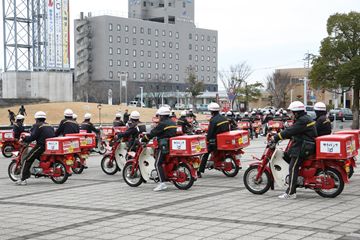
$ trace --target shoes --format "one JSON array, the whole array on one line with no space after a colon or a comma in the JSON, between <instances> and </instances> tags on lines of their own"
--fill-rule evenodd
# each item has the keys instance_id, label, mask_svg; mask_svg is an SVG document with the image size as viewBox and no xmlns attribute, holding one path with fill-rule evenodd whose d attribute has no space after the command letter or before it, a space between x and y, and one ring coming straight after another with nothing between
<instances>
[{"instance_id":1,"label":"shoes","mask_svg":"<svg viewBox=\"0 0 360 240\"><path fill-rule=\"evenodd\" d=\"M283 194L277 197L281 199L291 200L296 199L296 193L290 195L286 193Z\"/></svg>"},{"instance_id":2,"label":"shoes","mask_svg":"<svg viewBox=\"0 0 360 240\"><path fill-rule=\"evenodd\" d=\"M197 173L197 177L200 178L202 178L202 173L198 171Z\"/></svg>"},{"instance_id":3,"label":"shoes","mask_svg":"<svg viewBox=\"0 0 360 240\"><path fill-rule=\"evenodd\" d=\"M20 186L23 185L27 185L27 181L25 180L21 181L23 180L19 180L15 183Z\"/></svg>"},{"instance_id":4,"label":"shoes","mask_svg":"<svg viewBox=\"0 0 360 240\"><path fill-rule=\"evenodd\" d=\"M156 192L158 191L162 191L167 189L167 187L166 183L162 183L164 182L160 183L159 183L157 187L152 190Z\"/></svg>"}]
</instances>

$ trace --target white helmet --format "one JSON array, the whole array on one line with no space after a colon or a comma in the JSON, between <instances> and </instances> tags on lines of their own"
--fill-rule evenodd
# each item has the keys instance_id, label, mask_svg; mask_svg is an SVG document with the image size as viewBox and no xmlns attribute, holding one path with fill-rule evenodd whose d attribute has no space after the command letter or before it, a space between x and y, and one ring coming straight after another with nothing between
<instances>
[{"instance_id":1,"label":"white helmet","mask_svg":"<svg viewBox=\"0 0 360 240\"><path fill-rule=\"evenodd\" d=\"M46 119L46 113L41 111L39 111L35 113L34 118L37 119Z\"/></svg>"},{"instance_id":2,"label":"white helmet","mask_svg":"<svg viewBox=\"0 0 360 240\"><path fill-rule=\"evenodd\" d=\"M186 111L182 111L180 115L183 116L187 116L187 112Z\"/></svg>"},{"instance_id":3,"label":"white helmet","mask_svg":"<svg viewBox=\"0 0 360 240\"><path fill-rule=\"evenodd\" d=\"M87 120L91 119L92 115L90 113L86 113L84 116L84 119Z\"/></svg>"},{"instance_id":4,"label":"white helmet","mask_svg":"<svg viewBox=\"0 0 360 240\"><path fill-rule=\"evenodd\" d=\"M139 120L140 118L140 113L137 111L132 111L130 115L130 119Z\"/></svg>"},{"instance_id":5,"label":"white helmet","mask_svg":"<svg viewBox=\"0 0 360 240\"><path fill-rule=\"evenodd\" d=\"M64 112L64 116L67 117L73 117L73 111L70 109L66 109Z\"/></svg>"},{"instance_id":6,"label":"white helmet","mask_svg":"<svg viewBox=\"0 0 360 240\"><path fill-rule=\"evenodd\" d=\"M122 114L120 113L116 113L116 118L121 118L122 116Z\"/></svg>"},{"instance_id":7,"label":"white helmet","mask_svg":"<svg viewBox=\"0 0 360 240\"><path fill-rule=\"evenodd\" d=\"M287 111L285 110L283 110L283 115L287 115Z\"/></svg>"},{"instance_id":8,"label":"white helmet","mask_svg":"<svg viewBox=\"0 0 360 240\"><path fill-rule=\"evenodd\" d=\"M230 111L229 111L225 114L228 116L232 116L232 112Z\"/></svg>"},{"instance_id":9,"label":"white helmet","mask_svg":"<svg viewBox=\"0 0 360 240\"><path fill-rule=\"evenodd\" d=\"M25 117L22 115L20 114L16 116L16 120L23 120Z\"/></svg>"},{"instance_id":10,"label":"white helmet","mask_svg":"<svg viewBox=\"0 0 360 240\"><path fill-rule=\"evenodd\" d=\"M326 111L326 105L322 102L317 102L314 106L314 110L317 111Z\"/></svg>"},{"instance_id":11,"label":"white helmet","mask_svg":"<svg viewBox=\"0 0 360 240\"><path fill-rule=\"evenodd\" d=\"M278 112L275 112L275 116L279 116L280 115L280 111L276 111Z\"/></svg>"},{"instance_id":12,"label":"white helmet","mask_svg":"<svg viewBox=\"0 0 360 240\"><path fill-rule=\"evenodd\" d=\"M257 113L253 110L251 113L253 115Z\"/></svg>"},{"instance_id":13,"label":"white helmet","mask_svg":"<svg viewBox=\"0 0 360 240\"><path fill-rule=\"evenodd\" d=\"M212 112L215 112L220 111L220 107L219 104L213 102L208 105L208 110Z\"/></svg>"},{"instance_id":14,"label":"white helmet","mask_svg":"<svg viewBox=\"0 0 360 240\"><path fill-rule=\"evenodd\" d=\"M247 112L244 113L245 117L246 116L250 114Z\"/></svg>"},{"instance_id":15,"label":"white helmet","mask_svg":"<svg viewBox=\"0 0 360 240\"><path fill-rule=\"evenodd\" d=\"M72 117L73 119L77 119L78 115L77 117L77 114L74 113Z\"/></svg>"},{"instance_id":16,"label":"white helmet","mask_svg":"<svg viewBox=\"0 0 360 240\"><path fill-rule=\"evenodd\" d=\"M265 115L269 115L270 113L270 111L266 110L264 112Z\"/></svg>"},{"instance_id":17,"label":"white helmet","mask_svg":"<svg viewBox=\"0 0 360 240\"><path fill-rule=\"evenodd\" d=\"M302 102L298 101L295 101L291 103L288 108L289 110L294 112L295 110L295 112L298 111L305 111L305 106Z\"/></svg>"},{"instance_id":18,"label":"white helmet","mask_svg":"<svg viewBox=\"0 0 360 240\"><path fill-rule=\"evenodd\" d=\"M170 109L167 107L160 107L158 111L158 114L161 116L169 116L170 114Z\"/></svg>"}]
</instances>

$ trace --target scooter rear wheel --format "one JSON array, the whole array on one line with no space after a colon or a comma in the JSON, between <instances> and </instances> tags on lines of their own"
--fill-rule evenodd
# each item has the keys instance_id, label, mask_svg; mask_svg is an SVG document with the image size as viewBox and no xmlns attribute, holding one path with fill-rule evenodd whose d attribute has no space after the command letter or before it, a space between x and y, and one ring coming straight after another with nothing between
<instances>
[{"instance_id":1,"label":"scooter rear wheel","mask_svg":"<svg viewBox=\"0 0 360 240\"><path fill-rule=\"evenodd\" d=\"M11 158L13 155L14 147L11 145L6 145L2 147L2 152L3 156L7 158Z\"/></svg>"},{"instance_id":2,"label":"scooter rear wheel","mask_svg":"<svg viewBox=\"0 0 360 240\"><path fill-rule=\"evenodd\" d=\"M119 168L117 164L115 159L111 159L110 155L106 155L102 158L101 163L101 167L104 173L108 175L112 175L116 174L119 170Z\"/></svg>"},{"instance_id":3,"label":"scooter rear wheel","mask_svg":"<svg viewBox=\"0 0 360 240\"><path fill-rule=\"evenodd\" d=\"M240 169L240 167L236 165L236 164L235 160L231 157L230 158L229 156L225 158L224 161L225 162L230 160L232 165L232 169L231 171L227 171L223 170L221 171L223 172L225 176L229 177L233 177L237 176L238 173Z\"/></svg>"},{"instance_id":4,"label":"scooter rear wheel","mask_svg":"<svg viewBox=\"0 0 360 240\"><path fill-rule=\"evenodd\" d=\"M99 154L102 155L103 155L107 152L106 145L104 142L100 144L102 145L99 147Z\"/></svg>"},{"instance_id":5,"label":"scooter rear wheel","mask_svg":"<svg viewBox=\"0 0 360 240\"><path fill-rule=\"evenodd\" d=\"M53 182L57 184L62 184L66 182L69 176L66 170L65 164L59 161L57 161L52 165L54 173L58 170L55 169L60 169L61 171L61 175L58 177L50 176L52 177L50 177Z\"/></svg>"},{"instance_id":6,"label":"scooter rear wheel","mask_svg":"<svg viewBox=\"0 0 360 240\"><path fill-rule=\"evenodd\" d=\"M315 189L316 193L322 197L327 198L334 198L338 196L343 191L344 187L344 182L341 174L336 170L332 168L327 168L323 171L321 170L317 172L316 176L326 175L330 176L335 182L335 188L329 190L319 189Z\"/></svg>"},{"instance_id":7,"label":"scooter rear wheel","mask_svg":"<svg viewBox=\"0 0 360 240\"><path fill-rule=\"evenodd\" d=\"M258 181L256 181L256 176L258 173L258 166L256 165L252 165L254 166L251 166L245 171L243 179L245 187L252 193L255 194L263 194L267 192L270 189L272 182L269 172L265 170Z\"/></svg>"},{"instance_id":8,"label":"scooter rear wheel","mask_svg":"<svg viewBox=\"0 0 360 240\"><path fill-rule=\"evenodd\" d=\"M192 187L193 184L195 180L191 173L191 170L188 165L182 163L178 165L176 170L174 171L177 171L185 173L186 177L186 178L185 182L181 182L173 181L173 183L178 189L183 190L187 190Z\"/></svg>"},{"instance_id":9,"label":"scooter rear wheel","mask_svg":"<svg viewBox=\"0 0 360 240\"><path fill-rule=\"evenodd\" d=\"M354 173L354 169L353 166L350 166L349 173L348 172L348 176L349 180L353 175Z\"/></svg>"},{"instance_id":10,"label":"scooter rear wheel","mask_svg":"<svg viewBox=\"0 0 360 240\"><path fill-rule=\"evenodd\" d=\"M132 174L133 165L132 162L127 162L124 167L123 171L122 172L123 178L126 184L127 184L131 187L137 187L143 183L144 181L139 168Z\"/></svg>"},{"instance_id":11,"label":"scooter rear wheel","mask_svg":"<svg viewBox=\"0 0 360 240\"><path fill-rule=\"evenodd\" d=\"M16 169L16 161L14 160L15 161L11 161L8 168L8 175L10 179L14 182L18 181L20 179L21 175L21 174L16 174L17 170L19 173L22 171Z\"/></svg>"}]
</instances>

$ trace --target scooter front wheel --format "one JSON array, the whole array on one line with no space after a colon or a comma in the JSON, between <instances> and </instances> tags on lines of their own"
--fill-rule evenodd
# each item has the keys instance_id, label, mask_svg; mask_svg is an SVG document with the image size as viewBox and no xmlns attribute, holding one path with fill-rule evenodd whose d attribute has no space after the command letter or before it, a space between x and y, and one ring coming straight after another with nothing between
<instances>
[{"instance_id":1,"label":"scooter front wheel","mask_svg":"<svg viewBox=\"0 0 360 240\"><path fill-rule=\"evenodd\" d=\"M115 160L116 159L111 159L110 155L106 155L102 158L101 163L101 167L104 173L108 175L112 175L116 174L119 170L119 168Z\"/></svg>"},{"instance_id":2,"label":"scooter front wheel","mask_svg":"<svg viewBox=\"0 0 360 240\"><path fill-rule=\"evenodd\" d=\"M64 163L58 161L54 163L52 167L53 167L53 173L56 174L60 174L60 176L51 176L51 180L55 183L58 184L62 184L66 182L69 176L66 170Z\"/></svg>"},{"instance_id":3,"label":"scooter front wheel","mask_svg":"<svg viewBox=\"0 0 360 240\"><path fill-rule=\"evenodd\" d=\"M16 166L16 161L11 161L8 168L8 175L10 179L14 182L15 182L19 180L21 176L20 171L21 173L21 169L17 169Z\"/></svg>"},{"instance_id":4,"label":"scooter front wheel","mask_svg":"<svg viewBox=\"0 0 360 240\"><path fill-rule=\"evenodd\" d=\"M6 145L2 147L2 152L3 156L7 158L11 158L13 155L14 147L11 145Z\"/></svg>"},{"instance_id":5,"label":"scooter front wheel","mask_svg":"<svg viewBox=\"0 0 360 240\"><path fill-rule=\"evenodd\" d=\"M122 172L123 178L126 183L127 184L131 187L137 187L142 184L143 180L144 181L139 168L137 168L133 173L133 163L131 162L127 162L124 167L123 171Z\"/></svg>"},{"instance_id":6,"label":"scooter front wheel","mask_svg":"<svg viewBox=\"0 0 360 240\"><path fill-rule=\"evenodd\" d=\"M103 155L107 152L106 145L104 142L102 142L100 147L99 148L99 154L102 155Z\"/></svg>"},{"instance_id":7,"label":"scooter front wheel","mask_svg":"<svg viewBox=\"0 0 360 240\"><path fill-rule=\"evenodd\" d=\"M227 171L223 169L222 172L223 172L225 176L229 177L233 177L237 176L238 172L239 172L240 168L236 163L234 159L231 157L229 156L225 158L224 163L224 164L231 163L232 167L232 169L228 171Z\"/></svg>"},{"instance_id":8,"label":"scooter front wheel","mask_svg":"<svg viewBox=\"0 0 360 240\"><path fill-rule=\"evenodd\" d=\"M341 174L336 170L332 168L326 168L323 172L323 170L318 171L317 176L322 176L327 177L327 176L332 178L334 182L334 188L326 190L324 189L315 189L316 193L322 197L327 198L334 198L338 196L343 191L344 187L344 181Z\"/></svg>"},{"instance_id":9,"label":"scooter front wheel","mask_svg":"<svg viewBox=\"0 0 360 240\"><path fill-rule=\"evenodd\" d=\"M267 192L270 189L272 181L269 172L265 170L258 180L256 180L256 177L258 173L258 166L256 165L252 165L254 166L251 166L245 171L243 179L245 187L252 193L255 194L263 194Z\"/></svg>"},{"instance_id":10,"label":"scooter front wheel","mask_svg":"<svg viewBox=\"0 0 360 240\"><path fill-rule=\"evenodd\" d=\"M72 169L75 174L81 174L83 171L85 167L81 162L81 160L79 156L77 154L75 157L74 167L73 165Z\"/></svg>"}]
</instances>

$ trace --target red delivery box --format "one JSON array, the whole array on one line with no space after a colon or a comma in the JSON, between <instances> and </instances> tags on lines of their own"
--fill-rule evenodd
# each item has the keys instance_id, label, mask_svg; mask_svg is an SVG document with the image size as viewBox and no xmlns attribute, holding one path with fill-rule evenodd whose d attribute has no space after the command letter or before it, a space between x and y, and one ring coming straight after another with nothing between
<instances>
[{"instance_id":1,"label":"red delivery box","mask_svg":"<svg viewBox=\"0 0 360 240\"><path fill-rule=\"evenodd\" d=\"M205 123L200 123L199 126L203 131L207 132L209 127L209 122L203 122Z\"/></svg>"},{"instance_id":2,"label":"red delivery box","mask_svg":"<svg viewBox=\"0 0 360 240\"><path fill-rule=\"evenodd\" d=\"M114 131L113 127L102 127L101 129L104 135L107 136L112 136L114 135Z\"/></svg>"},{"instance_id":3,"label":"red delivery box","mask_svg":"<svg viewBox=\"0 0 360 240\"><path fill-rule=\"evenodd\" d=\"M16 140L14 138L14 134L12 130L7 130L9 131L1 131L0 137L0 141L4 142L7 141L12 141Z\"/></svg>"},{"instance_id":4,"label":"red delivery box","mask_svg":"<svg viewBox=\"0 0 360 240\"><path fill-rule=\"evenodd\" d=\"M244 130L235 130L237 131L233 131L222 133L217 135L217 149L220 150L236 150L249 146L250 142L249 136L248 135L248 131Z\"/></svg>"},{"instance_id":5,"label":"red delivery box","mask_svg":"<svg viewBox=\"0 0 360 240\"><path fill-rule=\"evenodd\" d=\"M77 153L81 152L80 147L80 138L78 137L55 137L57 138L52 138L46 139L46 145L44 154L51 155L63 155Z\"/></svg>"},{"instance_id":6,"label":"red delivery box","mask_svg":"<svg viewBox=\"0 0 360 240\"><path fill-rule=\"evenodd\" d=\"M114 134L121 133L127 132L125 131L129 128L125 126L118 126L120 127L116 127L112 128L114 129Z\"/></svg>"},{"instance_id":7,"label":"red delivery box","mask_svg":"<svg viewBox=\"0 0 360 240\"><path fill-rule=\"evenodd\" d=\"M170 156L193 156L205 154L207 152L206 137L203 135L184 135L182 136L181 136L170 138Z\"/></svg>"},{"instance_id":8,"label":"red delivery box","mask_svg":"<svg viewBox=\"0 0 360 240\"><path fill-rule=\"evenodd\" d=\"M91 149L96 147L96 137L94 133L78 133L76 134L66 134L66 137L78 137L80 140L80 148L83 149Z\"/></svg>"},{"instance_id":9,"label":"red delivery box","mask_svg":"<svg viewBox=\"0 0 360 240\"><path fill-rule=\"evenodd\" d=\"M357 155L357 149L356 149L354 136L350 134L337 134L333 135L327 135L316 138L316 158L319 159L335 159L333 160L346 159L351 158Z\"/></svg>"},{"instance_id":10,"label":"red delivery box","mask_svg":"<svg viewBox=\"0 0 360 240\"><path fill-rule=\"evenodd\" d=\"M356 130L344 130L336 132L334 133L337 134L353 134L355 139L356 149L359 149L360 147L360 130L358 129L354 129Z\"/></svg>"},{"instance_id":11,"label":"red delivery box","mask_svg":"<svg viewBox=\"0 0 360 240\"><path fill-rule=\"evenodd\" d=\"M268 128L273 128L280 129L284 127L284 126L283 122L279 121L269 121L268 126Z\"/></svg>"},{"instance_id":12,"label":"red delivery box","mask_svg":"<svg viewBox=\"0 0 360 240\"><path fill-rule=\"evenodd\" d=\"M250 129L250 122L239 122L238 124L238 128L243 129Z\"/></svg>"},{"instance_id":13,"label":"red delivery box","mask_svg":"<svg viewBox=\"0 0 360 240\"><path fill-rule=\"evenodd\" d=\"M253 128L261 127L262 126L261 121L255 121L252 125Z\"/></svg>"}]
</instances>

